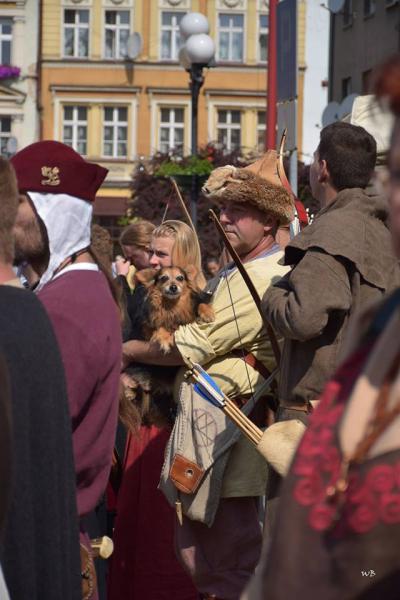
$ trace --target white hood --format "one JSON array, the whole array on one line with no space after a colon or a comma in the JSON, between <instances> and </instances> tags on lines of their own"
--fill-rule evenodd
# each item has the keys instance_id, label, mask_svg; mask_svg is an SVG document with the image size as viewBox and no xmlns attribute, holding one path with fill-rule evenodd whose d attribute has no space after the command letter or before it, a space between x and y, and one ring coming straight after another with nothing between
<instances>
[{"instance_id":1,"label":"white hood","mask_svg":"<svg viewBox=\"0 0 400 600\"><path fill-rule=\"evenodd\" d=\"M48 266L34 291L38 291L52 279L55 271L65 260L73 254L90 246L91 237L92 205L87 201L65 194L45 194L34 192L27 192L39 216L43 221L47 231L50 256Z\"/></svg>"}]
</instances>

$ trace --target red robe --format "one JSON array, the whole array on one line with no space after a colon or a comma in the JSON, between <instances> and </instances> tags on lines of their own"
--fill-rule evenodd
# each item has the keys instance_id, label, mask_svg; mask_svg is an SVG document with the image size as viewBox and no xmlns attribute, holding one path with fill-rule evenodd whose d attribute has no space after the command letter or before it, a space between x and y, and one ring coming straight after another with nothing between
<instances>
[{"instance_id":1,"label":"red robe","mask_svg":"<svg viewBox=\"0 0 400 600\"><path fill-rule=\"evenodd\" d=\"M174 546L174 510L169 506L162 493L157 489L164 457L164 451L171 431L167 428L161 429L153 427L142 427L138 436L129 435L127 442L122 483L118 496L114 540L115 547L110 570L108 600L197 600L198 595L189 577L183 570L175 557Z\"/></svg>"}]
</instances>

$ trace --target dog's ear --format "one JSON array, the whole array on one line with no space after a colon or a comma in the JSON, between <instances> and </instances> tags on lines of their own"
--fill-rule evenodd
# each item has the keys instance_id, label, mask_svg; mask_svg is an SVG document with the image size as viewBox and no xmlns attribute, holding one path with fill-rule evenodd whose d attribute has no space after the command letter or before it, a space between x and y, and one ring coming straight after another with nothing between
<instances>
[{"instance_id":1,"label":"dog's ear","mask_svg":"<svg viewBox=\"0 0 400 600\"><path fill-rule=\"evenodd\" d=\"M151 268L147 268L147 269L140 270L135 273L135 282L143 284L146 288L148 288L152 286L155 282L155 280L157 272L155 269Z\"/></svg>"},{"instance_id":2,"label":"dog's ear","mask_svg":"<svg viewBox=\"0 0 400 600\"><path fill-rule=\"evenodd\" d=\"M195 286L197 284L195 283L199 273L197 268L193 265L190 265L186 267L183 270L187 278L188 282L191 286Z\"/></svg>"}]
</instances>

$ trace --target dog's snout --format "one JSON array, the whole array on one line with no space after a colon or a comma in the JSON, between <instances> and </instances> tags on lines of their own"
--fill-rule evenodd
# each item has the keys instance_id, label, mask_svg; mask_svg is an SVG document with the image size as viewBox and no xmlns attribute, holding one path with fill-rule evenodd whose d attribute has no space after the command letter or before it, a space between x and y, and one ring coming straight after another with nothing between
<instances>
[{"instance_id":1,"label":"dog's snout","mask_svg":"<svg viewBox=\"0 0 400 600\"><path fill-rule=\"evenodd\" d=\"M170 290L172 293L176 293L178 290L177 285L175 284L171 284L170 286Z\"/></svg>"}]
</instances>

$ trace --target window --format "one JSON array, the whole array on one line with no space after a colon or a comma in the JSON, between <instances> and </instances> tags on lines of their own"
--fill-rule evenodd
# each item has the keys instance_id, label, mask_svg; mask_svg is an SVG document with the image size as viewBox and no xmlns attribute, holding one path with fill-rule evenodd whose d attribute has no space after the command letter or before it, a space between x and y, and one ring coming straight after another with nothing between
<instances>
[{"instance_id":1,"label":"window","mask_svg":"<svg viewBox=\"0 0 400 600\"><path fill-rule=\"evenodd\" d=\"M243 51L244 29L244 16L239 14L218 14L218 23L219 27L218 32L218 56L219 60L223 61L242 62L244 53Z\"/></svg>"},{"instance_id":2,"label":"window","mask_svg":"<svg viewBox=\"0 0 400 600\"><path fill-rule=\"evenodd\" d=\"M87 154L87 107L83 106L64 106L63 119L63 142L71 147L80 154L85 155Z\"/></svg>"},{"instance_id":3,"label":"window","mask_svg":"<svg viewBox=\"0 0 400 600\"><path fill-rule=\"evenodd\" d=\"M349 27L352 25L353 21L353 4L352 0L345 0L344 6L343 9L343 27Z\"/></svg>"},{"instance_id":4,"label":"window","mask_svg":"<svg viewBox=\"0 0 400 600\"><path fill-rule=\"evenodd\" d=\"M258 111L257 114L257 149L260 153L265 151L266 133L266 111Z\"/></svg>"},{"instance_id":5,"label":"window","mask_svg":"<svg viewBox=\"0 0 400 600\"><path fill-rule=\"evenodd\" d=\"M103 156L115 158L127 158L127 137L128 131L127 112L128 112L126 107L104 107L104 114L103 141Z\"/></svg>"},{"instance_id":6,"label":"window","mask_svg":"<svg viewBox=\"0 0 400 600\"><path fill-rule=\"evenodd\" d=\"M258 45L258 58L259 62L267 62L268 50L268 15L259 15L259 22Z\"/></svg>"},{"instance_id":7,"label":"window","mask_svg":"<svg viewBox=\"0 0 400 600\"><path fill-rule=\"evenodd\" d=\"M363 95L370 94L371 92L371 87L372 69L371 69L364 71L362 74L362 93Z\"/></svg>"},{"instance_id":8,"label":"window","mask_svg":"<svg viewBox=\"0 0 400 600\"><path fill-rule=\"evenodd\" d=\"M4 156L8 156L7 143L11 136L11 117L7 116L2 116L0 119L0 153Z\"/></svg>"},{"instance_id":9,"label":"window","mask_svg":"<svg viewBox=\"0 0 400 600\"><path fill-rule=\"evenodd\" d=\"M68 57L81 58L88 57L89 49L89 10L74 10L66 9L64 12L64 56Z\"/></svg>"},{"instance_id":10,"label":"window","mask_svg":"<svg viewBox=\"0 0 400 600\"><path fill-rule=\"evenodd\" d=\"M173 150L183 152L184 144L184 108L161 108L160 113L159 146L159 151L163 153L167 153Z\"/></svg>"},{"instance_id":11,"label":"window","mask_svg":"<svg viewBox=\"0 0 400 600\"><path fill-rule=\"evenodd\" d=\"M178 60L178 53L183 41L180 35L179 25L185 13L181 12L165 12L163 11L161 15L161 59L168 60Z\"/></svg>"},{"instance_id":12,"label":"window","mask_svg":"<svg viewBox=\"0 0 400 600\"><path fill-rule=\"evenodd\" d=\"M6 18L0 18L0 64L5 65L9 65L11 62L11 55L12 33L12 19Z\"/></svg>"},{"instance_id":13,"label":"window","mask_svg":"<svg viewBox=\"0 0 400 600\"><path fill-rule=\"evenodd\" d=\"M347 77L342 79L342 100L347 96L352 93L352 79L351 77Z\"/></svg>"},{"instance_id":14,"label":"window","mask_svg":"<svg viewBox=\"0 0 400 600\"><path fill-rule=\"evenodd\" d=\"M122 11L112 10L107 10L105 13L105 44L104 57L112 59L120 59L126 56L128 38L130 34L130 15L129 11L121 10Z\"/></svg>"},{"instance_id":15,"label":"window","mask_svg":"<svg viewBox=\"0 0 400 600\"><path fill-rule=\"evenodd\" d=\"M374 15L376 7L375 0L364 0L364 17L369 17Z\"/></svg>"},{"instance_id":16,"label":"window","mask_svg":"<svg viewBox=\"0 0 400 600\"><path fill-rule=\"evenodd\" d=\"M241 147L241 114L240 110L218 110L217 137L219 143L223 145L224 149L229 152Z\"/></svg>"}]
</instances>

